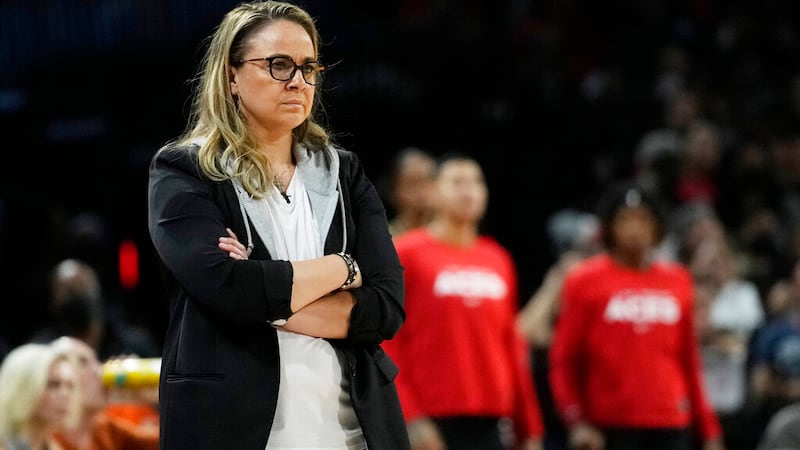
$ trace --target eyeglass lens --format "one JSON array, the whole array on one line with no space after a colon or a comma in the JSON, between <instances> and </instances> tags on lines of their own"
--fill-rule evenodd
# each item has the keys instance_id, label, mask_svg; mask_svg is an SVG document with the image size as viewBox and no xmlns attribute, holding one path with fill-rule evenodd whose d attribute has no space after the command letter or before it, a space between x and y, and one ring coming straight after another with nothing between
<instances>
[{"instance_id":1,"label":"eyeglass lens","mask_svg":"<svg viewBox=\"0 0 800 450\"><path fill-rule=\"evenodd\" d=\"M270 60L269 64L271 76L279 81L288 81L295 75L295 71L299 69L303 78L308 84L315 85L319 83L320 79L321 66L317 63L305 63L301 65L297 65L293 60L285 57L275 57Z\"/></svg>"}]
</instances>

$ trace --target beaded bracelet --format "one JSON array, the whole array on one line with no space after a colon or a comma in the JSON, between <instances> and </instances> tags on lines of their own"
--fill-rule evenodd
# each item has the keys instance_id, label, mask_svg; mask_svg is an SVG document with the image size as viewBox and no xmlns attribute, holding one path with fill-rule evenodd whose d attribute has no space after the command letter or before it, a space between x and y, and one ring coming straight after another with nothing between
<instances>
[{"instance_id":1,"label":"beaded bracelet","mask_svg":"<svg viewBox=\"0 0 800 450\"><path fill-rule=\"evenodd\" d=\"M350 254L342 252L335 253L342 258L345 262L347 266L348 270L348 277L340 287L339 290L343 290L347 288L354 283L360 270L355 260Z\"/></svg>"}]
</instances>

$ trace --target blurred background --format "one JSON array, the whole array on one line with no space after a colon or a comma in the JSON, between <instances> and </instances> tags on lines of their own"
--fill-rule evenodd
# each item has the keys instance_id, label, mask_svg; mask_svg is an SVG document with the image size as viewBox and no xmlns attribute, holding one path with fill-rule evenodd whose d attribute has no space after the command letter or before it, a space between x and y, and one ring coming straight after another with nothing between
<instances>
[{"instance_id":1,"label":"blurred background","mask_svg":"<svg viewBox=\"0 0 800 450\"><path fill-rule=\"evenodd\" d=\"M419 146L435 154L454 149L474 153L486 167L491 203L484 228L510 249L519 266L521 302L533 292L557 256L546 226L547 219L563 208L592 209L596 191L615 179L659 171L660 156L675 149L669 130L684 129L687 114L712 122L719 136L718 157L712 163L714 190L710 200L733 234L745 228L749 212L744 197L755 192L773 204L789 260L796 254L792 242L800 212L783 202L797 196L800 177L800 66L799 2L792 0L614 0L602 2L574 0L523 1L386 0L373 2L311 0L298 2L316 16L323 40L323 62L337 63L322 88L328 123L338 143L362 157L369 175L377 182L393 154L405 146ZM187 119L189 90L207 35L236 1L144 0L1 0L0 5L0 130L3 140L0 185L0 269L4 312L0 313L0 331L13 343L22 342L46 319L47 274L57 261L68 256L87 260L99 270L107 300L119 303L131 319L161 339L167 320L165 299L146 225L147 167L157 147L181 132ZM664 195L680 202L682 193Z\"/></svg>"}]
</instances>

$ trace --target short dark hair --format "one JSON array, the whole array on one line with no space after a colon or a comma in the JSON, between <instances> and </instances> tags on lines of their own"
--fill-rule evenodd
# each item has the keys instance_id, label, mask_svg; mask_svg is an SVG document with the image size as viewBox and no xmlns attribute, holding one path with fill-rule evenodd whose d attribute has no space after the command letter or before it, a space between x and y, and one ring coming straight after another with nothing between
<instances>
[{"instance_id":1,"label":"short dark hair","mask_svg":"<svg viewBox=\"0 0 800 450\"><path fill-rule=\"evenodd\" d=\"M662 239L664 232L664 214L661 207L654 196L646 189L635 181L631 180L621 180L610 185L602 194L597 204L597 214L601 222L601 239L606 248L613 248L614 243L610 234L611 225L618 211L623 207L644 206L653 214L656 222L656 231L658 240Z\"/></svg>"},{"instance_id":2,"label":"short dark hair","mask_svg":"<svg viewBox=\"0 0 800 450\"><path fill-rule=\"evenodd\" d=\"M436 157L436 168L437 176L444 165L452 161L468 161L476 163L483 171L483 165L477 158L477 157L465 151L456 149L457 150L449 150L445 151Z\"/></svg>"}]
</instances>

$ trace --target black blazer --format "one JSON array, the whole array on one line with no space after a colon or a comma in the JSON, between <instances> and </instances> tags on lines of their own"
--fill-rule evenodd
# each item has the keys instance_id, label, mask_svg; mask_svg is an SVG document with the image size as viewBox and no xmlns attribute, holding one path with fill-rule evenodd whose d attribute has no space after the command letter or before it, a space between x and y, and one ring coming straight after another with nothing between
<instances>
[{"instance_id":1,"label":"black blazer","mask_svg":"<svg viewBox=\"0 0 800 450\"><path fill-rule=\"evenodd\" d=\"M230 227L242 241L247 233L235 190L231 182L215 182L202 175L197 164L197 146L187 146L158 152L151 162L148 192L148 227L158 255L169 300L169 323L163 348L159 396L161 450L264 450L275 412L279 382L279 355L276 331L267 321L288 317L293 273L289 262L273 260L255 230L250 229L255 246L249 260L236 262L217 248L218 237L226 235L225 228ZM337 349L350 381L352 401L370 450L400 450L410 448L394 381L398 368L380 348L381 341L392 338L405 320L403 272L389 234L384 207L355 154L337 149L340 162L339 176L346 211L348 251L357 259L363 274L364 286L351 290L356 298L347 339L330 341ZM341 251L343 230L341 208L337 208L323 248L326 254Z\"/></svg>"}]
</instances>

